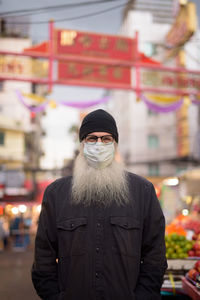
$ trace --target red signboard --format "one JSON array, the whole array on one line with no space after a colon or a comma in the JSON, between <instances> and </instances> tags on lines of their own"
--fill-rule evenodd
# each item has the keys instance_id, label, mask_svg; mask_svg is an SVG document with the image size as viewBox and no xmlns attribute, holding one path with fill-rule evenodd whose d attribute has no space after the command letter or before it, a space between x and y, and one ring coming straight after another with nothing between
<instances>
[{"instance_id":1,"label":"red signboard","mask_svg":"<svg viewBox=\"0 0 200 300\"><path fill-rule=\"evenodd\" d=\"M118 59L119 60L133 61L134 57L134 39L118 36L99 34L90 33L71 30L55 29L54 32L54 52L57 54L69 54L102 58Z\"/></svg>"},{"instance_id":2,"label":"red signboard","mask_svg":"<svg viewBox=\"0 0 200 300\"><path fill-rule=\"evenodd\" d=\"M49 91L52 91L52 86L56 84L101 87L109 89L123 89L135 91L139 97L139 93L148 92L181 95L191 95L198 97L200 90L200 71L181 68L175 68L163 66L138 51L138 32L133 39L121 36L116 36L92 33L61 29L54 29L53 21L49 22L49 40L25 50L23 53L15 52L0 51L0 55L4 57L0 58L0 62L3 70L0 75L0 80L16 80L41 84L48 84ZM44 70L49 73L36 77L31 73L29 78L21 73L21 66L5 63L4 55L14 56L33 57L35 62L37 58L41 59L41 63L46 63L45 67L49 67ZM34 68L41 71L41 64L34 64ZM10 71L5 74L5 69ZM192 7L191 12L195 12ZM194 23L192 18L189 20Z\"/></svg>"},{"instance_id":3,"label":"red signboard","mask_svg":"<svg viewBox=\"0 0 200 300\"><path fill-rule=\"evenodd\" d=\"M89 82L108 83L106 82L113 83L118 83L122 84L131 85L131 69L128 67L114 66L88 64L84 63L70 62L62 61L64 62L58 62L58 80L63 80L72 79L77 81L78 82Z\"/></svg>"}]
</instances>

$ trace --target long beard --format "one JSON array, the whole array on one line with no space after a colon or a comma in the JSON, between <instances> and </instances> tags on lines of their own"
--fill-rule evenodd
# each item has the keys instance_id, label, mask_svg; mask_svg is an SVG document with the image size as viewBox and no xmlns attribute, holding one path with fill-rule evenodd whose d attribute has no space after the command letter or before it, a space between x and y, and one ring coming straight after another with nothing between
<instances>
[{"instance_id":1,"label":"long beard","mask_svg":"<svg viewBox=\"0 0 200 300\"><path fill-rule=\"evenodd\" d=\"M118 205L122 205L129 202L128 191L128 185L125 170L124 172L123 164L118 162L114 159L110 165L103 169L96 169L88 165L87 161L81 151L77 157L75 163L73 175L72 188L72 204L83 204L87 206L93 203L98 203L105 206L111 205L114 201Z\"/></svg>"}]
</instances>

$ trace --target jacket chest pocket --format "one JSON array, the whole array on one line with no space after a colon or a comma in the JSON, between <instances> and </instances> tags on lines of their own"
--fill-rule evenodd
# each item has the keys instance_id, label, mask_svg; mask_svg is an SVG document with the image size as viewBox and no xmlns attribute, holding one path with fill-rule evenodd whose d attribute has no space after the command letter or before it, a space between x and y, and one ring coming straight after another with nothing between
<instances>
[{"instance_id":1,"label":"jacket chest pocket","mask_svg":"<svg viewBox=\"0 0 200 300\"><path fill-rule=\"evenodd\" d=\"M113 251L120 254L130 256L136 256L139 254L140 250L140 224L138 220L134 219L131 217L120 217L112 216L114 217L110 217L111 231L111 238L112 244L111 246Z\"/></svg>"},{"instance_id":2,"label":"jacket chest pocket","mask_svg":"<svg viewBox=\"0 0 200 300\"><path fill-rule=\"evenodd\" d=\"M71 218L57 223L58 236L59 250L59 257L63 257L77 255L83 255L86 251L86 244L87 222L87 218L83 217L79 218Z\"/></svg>"}]
</instances>

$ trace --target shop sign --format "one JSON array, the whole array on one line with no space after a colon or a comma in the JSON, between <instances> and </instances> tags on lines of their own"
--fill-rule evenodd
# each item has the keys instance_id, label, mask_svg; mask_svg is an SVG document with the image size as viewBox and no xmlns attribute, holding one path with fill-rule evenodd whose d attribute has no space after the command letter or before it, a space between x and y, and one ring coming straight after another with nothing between
<instances>
[{"instance_id":1,"label":"shop sign","mask_svg":"<svg viewBox=\"0 0 200 300\"><path fill-rule=\"evenodd\" d=\"M189 156L190 152L189 131L188 112L188 104L186 103L184 103L180 109L176 112L176 118L177 122L176 126L177 146L177 156L180 157L184 157Z\"/></svg>"},{"instance_id":2,"label":"shop sign","mask_svg":"<svg viewBox=\"0 0 200 300\"><path fill-rule=\"evenodd\" d=\"M187 42L197 29L197 24L196 7L194 3L190 2L185 5L181 6L178 14L175 21L167 35L165 40L168 47L176 47L182 45Z\"/></svg>"},{"instance_id":3,"label":"shop sign","mask_svg":"<svg viewBox=\"0 0 200 300\"><path fill-rule=\"evenodd\" d=\"M95 57L100 59L103 58L115 59L129 61L133 61L134 57L134 39L129 38L125 37L108 35L89 33L90 32L82 32L73 30L55 29L54 32L54 54L70 55L74 55L86 57Z\"/></svg>"},{"instance_id":4,"label":"shop sign","mask_svg":"<svg viewBox=\"0 0 200 300\"><path fill-rule=\"evenodd\" d=\"M29 200L30 196L30 191L26 188L24 186L25 175L23 171L19 170L12 169L10 170L0 171L0 201L4 202L8 202L23 201Z\"/></svg>"},{"instance_id":5,"label":"shop sign","mask_svg":"<svg viewBox=\"0 0 200 300\"><path fill-rule=\"evenodd\" d=\"M48 75L48 62L46 61L33 59L26 57L18 57L10 55L6 56L4 55L0 55L0 75L5 76L15 76L20 78L22 77L24 78L29 77L34 78L32 77L41 78L46 78Z\"/></svg>"},{"instance_id":6,"label":"shop sign","mask_svg":"<svg viewBox=\"0 0 200 300\"><path fill-rule=\"evenodd\" d=\"M69 79L73 79L76 83L82 82L80 83L89 82L91 83L94 82L102 83L103 84L108 82L111 83L117 83L130 85L131 83L131 69L128 67L114 66L116 67L105 65L100 65L72 62L65 62L67 61L60 62L59 60L58 65L58 80L60 81Z\"/></svg>"},{"instance_id":7,"label":"shop sign","mask_svg":"<svg viewBox=\"0 0 200 300\"><path fill-rule=\"evenodd\" d=\"M141 81L141 88L149 87L150 88L158 87L162 89L163 88L167 89L166 88L170 91L177 90L177 89L184 93L188 94L191 92L200 92L200 75L195 73L185 72L176 72L156 70L142 68L140 69Z\"/></svg>"}]
</instances>

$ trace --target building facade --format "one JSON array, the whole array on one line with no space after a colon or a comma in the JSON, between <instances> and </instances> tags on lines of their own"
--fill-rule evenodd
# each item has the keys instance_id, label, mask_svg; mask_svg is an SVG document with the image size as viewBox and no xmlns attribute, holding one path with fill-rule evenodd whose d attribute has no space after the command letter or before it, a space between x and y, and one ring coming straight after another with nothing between
<instances>
[{"instance_id":1,"label":"building facade","mask_svg":"<svg viewBox=\"0 0 200 300\"><path fill-rule=\"evenodd\" d=\"M16 96L16 91L23 93L29 94L34 91L32 83L10 80L14 76L17 78L31 76L32 72L32 63L31 58L11 55L0 55L0 78L3 78L0 81L0 171L1 201L8 199L11 201L21 201L30 200L31 195L30 194L30 189L24 189L26 180L32 182L31 186L33 190L36 185L36 172L40 167L40 160L42 153L41 140L43 136L43 132L41 126L41 115L30 111L26 105ZM11 52L13 51L21 53L25 48L29 48L31 45L31 40L27 38L13 37L8 37L4 36L0 38L0 50ZM32 105L31 100L29 104L27 101L27 105ZM8 80L3 79L8 78Z\"/></svg>"},{"instance_id":2,"label":"building facade","mask_svg":"<svg viewBox=\"0 0 200 300\"><path fill-rule=\"evenodd\" d=\"M147 177L152 176L162 177L178 175L182 171L195 166L199 161L199 133L199 109L198 105L191 105L191 101L184 101L184 104L180 111L167 113L156 113L148 109L145 103L141 100L138 101L134 92L120 91L116 91L112 93L113 99L109 106L110 110L116 118L118 124L120 135L120 151L128 169L131 171ZM163 62L165 37L171 28L171 24L166 18L166 23L158 23L158 19L155 18L155 11L145 12L141 10L130 10L126 12L120 34L133 38L137 30L139 37L139 50L148 56L150 56L156 60ZM191 66L191 58L186 52L186 66L191 69L198 69L198 64L193 61ZM194 42L198 35L198 31L192 40L188 42L185 47L197 49L197 43ZM171 60L168 65L176 67L175 61Z\"/></svg>"}]
</instances>

